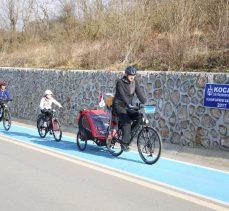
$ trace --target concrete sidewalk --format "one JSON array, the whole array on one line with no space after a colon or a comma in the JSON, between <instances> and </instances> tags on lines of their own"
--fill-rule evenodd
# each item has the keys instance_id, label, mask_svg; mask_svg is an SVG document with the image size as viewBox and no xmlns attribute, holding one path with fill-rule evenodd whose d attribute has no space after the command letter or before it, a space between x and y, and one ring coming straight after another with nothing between
<instances>
[{"instance_id":1,"label":"concrete sidewalk","mask_svg":"<svg viewBox=\"0 0 229 211\"><path fill-rule=\"evenodd\" d=\"M200 146L198 147L190 147L184 146L168 143L163 143L162 156L168 158L177 160L194 164L201 165L207 167L213 168L226 171L229 172L229 153L228 151L218 150L214 150L206 149ZM12 125L13 123L30 128L32 128L36 129L36 122L28 120L20 119L15 119L14 117ZM64 135L72 137L76 137L78 130L76 127L70 127L62 126L63 131L63 135ZM131 147L131 149L136 150L136 146L134 142Z\"/></svg>"}]
</instances>

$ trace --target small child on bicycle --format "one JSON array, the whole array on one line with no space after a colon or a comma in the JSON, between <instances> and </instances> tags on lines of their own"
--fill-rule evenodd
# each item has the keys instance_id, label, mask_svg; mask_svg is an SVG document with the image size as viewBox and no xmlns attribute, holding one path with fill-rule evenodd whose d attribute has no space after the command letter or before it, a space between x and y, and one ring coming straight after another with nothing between
<instances>
[{"instance_id":1,"label":"small child on bicycle","mask_svg":"<svg viewBox=\"0 0 229 211\"><path fill-rule=\"evenodd\" d=\"M53 103L59 107L60 108L62 108L62 106L58 101L54 99L52 95L53 95L52 91L50 90L46 90L44 93L43 97L41 98L40 105L41 113L44 114L44 119L47 125L43 125L47 127L48 127L50 123L50 118L51 120L53 112L52 109L52 103Z\"/></svg>"},{"instance_id":2,"label":"small child on bicycle","mask_svg":"<svg viewBox=\"0 0 229 211\"><path fill-rule=\"evenodd\" d=\"M4 81L0 81L0 122L2 117L1 113L3 112L1 112L4 101L7 100L9 101L12 100L10 94L9 90L7 89L6 82Z\"/></svg>"}]
</instances>

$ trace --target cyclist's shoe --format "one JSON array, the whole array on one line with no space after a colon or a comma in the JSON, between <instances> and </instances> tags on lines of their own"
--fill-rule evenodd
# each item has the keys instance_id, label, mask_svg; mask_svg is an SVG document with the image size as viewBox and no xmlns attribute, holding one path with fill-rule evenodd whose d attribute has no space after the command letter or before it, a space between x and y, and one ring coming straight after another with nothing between
<instances>
[{"instance_id":1,"label":"cyclist's shoe","mask_svg":"<svg viewBox=\"0 0 229 211\"><path fill-rule=\"evenodd\" d=\"M123 151L127 152L130 151L130 148L128 144L122 144L123 150Z\"/></svg>"}]
</instances>

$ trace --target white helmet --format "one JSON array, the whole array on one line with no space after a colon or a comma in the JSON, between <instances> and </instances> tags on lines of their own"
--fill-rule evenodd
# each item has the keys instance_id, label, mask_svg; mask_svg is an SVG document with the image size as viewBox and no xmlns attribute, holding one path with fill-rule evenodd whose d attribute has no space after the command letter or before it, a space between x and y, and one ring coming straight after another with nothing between
<instances>
[{"instance_id":1,"label":"white helmet","mask_svg":"<svg viewBox=\"0 0 229 211\"><path fill-rule=\"evenodd\" d=\"M51 90L46 90L44 93L44 95L52 95L53 94Z\"/></svg>"}]
</instances>

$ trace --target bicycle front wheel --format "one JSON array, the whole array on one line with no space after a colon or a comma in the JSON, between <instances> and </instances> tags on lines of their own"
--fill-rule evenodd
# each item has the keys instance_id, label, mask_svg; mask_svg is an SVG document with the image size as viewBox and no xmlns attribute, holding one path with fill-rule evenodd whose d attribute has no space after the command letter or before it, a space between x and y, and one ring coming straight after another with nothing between
<instances>
[{"instance_id":1,"label":"bicycle front wheel","mask_svg":"<svg viewBox=\"0 0 229 211\"><path fill-rule=\"evenodd\" d=\"M109 152L111 154L114 156L118 156L122 154L123 150L123 148L121 144L120 145L121 139L121 130L114 129L110 128L110 125L107 129L106 138L106 145Z\"/></svg>"},{"instance_id":2,"label":"bicycle front wheel","mask_svg":"<svg viewBox=\"0 0 229 211\"><path fill-rule=\"evenodd\" d=\"M5 109L3 115L3 125L5 130L8 131L10 129L11 125L11 115L8 109Z\"/></svg>"},{"instance_id":3,"label":"bicycle front wheel","mask_svg":"<svg viewBox=\"0 0 229 211\"><path fill-rule=\"evenodd\" d=\"M55 141L59 142L60 140L61 142L62 135L62 131L60 123L57 119L53 119L52 124L52 128L53 134Z\"/></svg>"},{"instance_id":4,"label":"bicycle front wheel","mask_svg":"<svg viewBox=\"0 0 229 211\"><path fill-rule=\"evenodd\" d=\"M160 157L161 153L162 144L161 139L157 131L150 127L144 127L140 132L138 135L137 141L138 151L140 156L145 163L149 164L153 164L157 162Z\"/></svg>"},{"instance_id":5,"label":"bicycle front wheel","mask_svg":"<svg viewBox=\"0 0 229 211\"><path fill-rule=\"evenodd\" d=\"M37 121L37 128L39 135L41 138L45 138L47 133L47 127L44 127L44 120L41 118L40 117Z\"/></svg>"}]
</instances>

